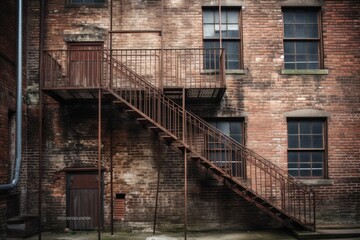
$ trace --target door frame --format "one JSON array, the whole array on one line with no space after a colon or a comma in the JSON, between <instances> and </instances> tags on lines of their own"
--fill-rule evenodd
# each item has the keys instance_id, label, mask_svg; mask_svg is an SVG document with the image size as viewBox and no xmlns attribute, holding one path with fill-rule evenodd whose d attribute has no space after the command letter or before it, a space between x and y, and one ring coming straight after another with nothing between
<instances>
[{"instance_id":1,"label":"door frame","mask_svg":"<svg viewBox=\"0 0 360 240\"><path fill-rule=\"evenodd\" d=\"M81 174L93 174L98 177L98 169L96 168L71 168L65 170L66 174L66 225L69 229L70 225L70 219L67 218L70 216L70 203L71 177L72 175ZM101 217L100 220L100 228L104 230L104 169L101 169L101 185L100 194L101 208L99 213ZM95 228L87 229L75 229L78 230L93 230L97 228L97 226L93 227Z\"/></svg>"}]
</instances>

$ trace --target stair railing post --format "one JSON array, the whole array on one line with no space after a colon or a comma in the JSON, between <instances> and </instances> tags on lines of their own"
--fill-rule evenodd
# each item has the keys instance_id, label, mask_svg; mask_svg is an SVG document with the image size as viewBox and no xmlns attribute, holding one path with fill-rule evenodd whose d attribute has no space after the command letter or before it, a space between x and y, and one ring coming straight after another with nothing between
<instances>
[{"instance_id":1,"label":"stair railing post","mask_svg":"<svg viewBox=\"0 0 360 240\"><path fill-rule=\"evenodd\" d=\"M185 89L183 86L182 93L182 139L184 146L184 239L186 240L187 238L187 150L185 146L186 144L186 120L185 101L185 97L186 91L185 93Z\"/></svg>"}]
</instances>

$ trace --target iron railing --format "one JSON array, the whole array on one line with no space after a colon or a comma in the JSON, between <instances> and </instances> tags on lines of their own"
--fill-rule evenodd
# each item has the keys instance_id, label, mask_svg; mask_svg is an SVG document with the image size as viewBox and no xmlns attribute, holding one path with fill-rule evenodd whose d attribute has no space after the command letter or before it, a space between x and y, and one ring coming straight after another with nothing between
<instances>
[{"instance_id":1,"label":"iron railing","mask_svg":"<svg viewBox=\"0 0 360 240\"><path fill-rule=\"evenodd\" d=\"M125 65L143 79L155 86L160 88L164 87L191 88L225 88L224 73L220 65L224 56L221 49L116 49L110 51L94 50L49 50L44 53L44 76L45 81L43 86L47 88L73 88L102 87L107 85L111 85L111 79L107 73L109 69L108 65L104 65L104 61L111 56L114 63L119 62Z\"/></svg>"},{"instance_id":2,"label":"iron railing","mask_svg":"<svg viewBox=\"0 0 360 240\"><path fill-rule=\"evenodd\" d=\"M301 225L308 229L315 229L315 193L293 177L289 176L287 172L237 142L195 115L187 111L167 97L157 88L148 82L126 65L116 60L112 59L112 72L113 84L109 90L111 92L141 115L157 126L170 137L180 142L188 149L201 158L211 162L225 174L232 178L251 192L258 196Z\"/></svg>"}]
</instances>

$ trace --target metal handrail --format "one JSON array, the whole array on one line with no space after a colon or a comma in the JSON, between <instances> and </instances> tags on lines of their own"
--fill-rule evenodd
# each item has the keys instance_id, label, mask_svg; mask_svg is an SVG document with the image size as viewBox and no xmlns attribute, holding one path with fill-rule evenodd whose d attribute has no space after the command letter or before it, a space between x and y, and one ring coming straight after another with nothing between
<instances>
[{"instance_id":1,"label":"metal handrail","mask_svg":"<svg viewBox=\"0 0 360 240\"><path fill-rule=\"evenodd\" d=\"M193 49L112 49L111 54L113 60L124 64L139 75L143 79L158 87L183 88L225 88L225 81L224 72L220 73L219 69L224 67L223 64L224 53L220 54L220 49L206 49L197 48ZM44 87L58 88L65 87L100 87L110 83L105 81L104 74L106 75L107 68L103 66L104 62L103 56L110 54L103 50L46 50L44 53L44 68L45 78Z\"/></svg>"}]
</instances>

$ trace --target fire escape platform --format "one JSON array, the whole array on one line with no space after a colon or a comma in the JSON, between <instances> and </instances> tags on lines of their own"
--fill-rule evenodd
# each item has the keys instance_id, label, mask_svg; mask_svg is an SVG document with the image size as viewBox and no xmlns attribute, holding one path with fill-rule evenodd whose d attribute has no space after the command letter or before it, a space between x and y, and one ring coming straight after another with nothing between
<instances>
[{"instance_id":1,"label":"fire escape platform","mask_svg":"<svg viewBox=\"0 0 360 240\"><path fill-rule=\"evenodd\" d=\"M216 103L220 102L226 90L226 88L222 87L224 88L218 87L220 88L185 88L185 99L187 103ZM183 87L164 87L163 90L164 95L165 95L174 101L179 102L182 100L183 91Z\"/></svg>"},{"instance_id":2,"label":"fire escape platform","mask_svg":"<svg viewBox=\"0 0 360 240\"><path fill-rule=\"evenodd\" d=\"M83 87L75 88L77 87L72 87L70 88L44 88L42 89L44 93L45 93L54 99L62 103L89 103L94 102L94 103L98 101L98 93L99 89L103 89L104 88L94 87L89 87L85 88ZM114 97L110 94L105 91L104 90L102 96L104 101L113 101Z\"/></svg>"}]
</instances>

